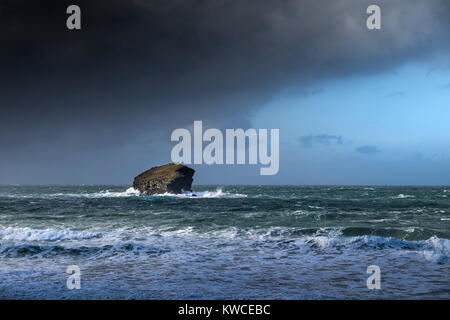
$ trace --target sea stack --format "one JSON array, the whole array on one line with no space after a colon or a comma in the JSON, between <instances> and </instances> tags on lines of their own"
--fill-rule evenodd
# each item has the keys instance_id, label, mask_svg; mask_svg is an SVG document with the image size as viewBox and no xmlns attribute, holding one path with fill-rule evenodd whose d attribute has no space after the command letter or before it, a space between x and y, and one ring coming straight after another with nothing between
<instances>
[{"instance_id":1,"label":"sea stack","mask_svg":"<svg viewBox=\"0 0 450 320\"><path fill-rule=\"evenodd\" d=\"M134 178L133 187L134 189L139 190L141 195L148 195L170 193L175 194L179 194L183 191L191 191L191 188L195 171L191 168L177 163L170 163L165 165L152 168L140 174Z\"/></svg>"}]
</instances>

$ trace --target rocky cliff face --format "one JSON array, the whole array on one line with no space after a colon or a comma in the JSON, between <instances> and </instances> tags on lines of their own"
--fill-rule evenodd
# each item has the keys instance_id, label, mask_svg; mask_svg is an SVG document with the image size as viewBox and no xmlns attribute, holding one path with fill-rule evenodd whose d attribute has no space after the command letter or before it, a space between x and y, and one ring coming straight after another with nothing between
<instances>
[{"instance_id":1,"label":"rocky cliff face","mask_svg":"<svg viewBox=\"0 0 450 320\"><path fill-rule=\"evenodd\" d=\"M170 193L178 194L182 192L182 190L187 191L191 191L191 187L195 170L180 164L170 163L165 165L157 167L154 167L142 173L134 178L133 188L140 191L141 195L148 195Z\"/></svg>"}]
</instances>

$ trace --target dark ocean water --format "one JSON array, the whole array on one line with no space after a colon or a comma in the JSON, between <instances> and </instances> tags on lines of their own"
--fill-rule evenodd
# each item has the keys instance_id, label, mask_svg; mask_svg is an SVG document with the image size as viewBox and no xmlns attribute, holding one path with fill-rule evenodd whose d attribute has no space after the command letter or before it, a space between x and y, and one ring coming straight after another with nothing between
<instances>
[{"instance_id":1,"label":"dark ocean water","mask_svg":"<svg viewBox=\"0 0 450 320\"><path fill-rule=\"evenodd\" d=\"M450 187L370 187L212 186L194 187L194 194L140 197L125 186L0 186L0 298L37 299L358 299L450 299L449 261L450 217ZM366 285L368 265L378 265L381 271L381 290L369 290ZM81 290L68 290L66 269L71 264L81 268Z\"/></svg>"}]
</instances>

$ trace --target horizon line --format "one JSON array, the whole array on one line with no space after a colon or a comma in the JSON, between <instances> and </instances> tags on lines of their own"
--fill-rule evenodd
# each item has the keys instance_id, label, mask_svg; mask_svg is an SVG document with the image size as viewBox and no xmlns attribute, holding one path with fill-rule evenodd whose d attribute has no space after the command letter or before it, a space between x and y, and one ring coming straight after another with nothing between
<instances>
[{"instance_id":1,"label":"horizon line","mask_svg":"<svg viewBox=\"0 0 450 320\"><path fill-rule=\"evenodd\" d=\"M257 186L262 187L267 186L267 187L271 186L302 187L340 187L344 186L349 187L450 187L450 185L434 184L197 184L192 187L219 186ZM105 183L95 184L70 184L72 183L64 184L58 183L38 184L26 183L24 184L0 184L0 187L13 187L26 186L30 187L49 186L112 186L121 187L125 186L132 187L132 185L128 184L109 184Z\"/></svg>"}]
</instances>

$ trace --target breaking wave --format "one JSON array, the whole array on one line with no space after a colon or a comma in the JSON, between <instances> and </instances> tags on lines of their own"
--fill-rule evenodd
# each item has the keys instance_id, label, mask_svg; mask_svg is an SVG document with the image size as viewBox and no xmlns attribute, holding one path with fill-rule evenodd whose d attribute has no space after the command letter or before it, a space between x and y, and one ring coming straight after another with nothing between
<instances>
[{"instance_id":1,"label":"breaking wave","mask_svg":"<svg viewBox=\"0 0 450 320\"><path fill-rule=\"evenodd\" d=\"M143 230L138 234L126 234L119 230L112 232L95 232L64 230L19 228L9 227L0 230L0 257L13 258L28 256L48 257L57 255L68 256L82 256L92 259L117 256L125 256L129 257L158 255L173 250L182 253L186 248L197 243L205 243L206 238L209 246L215 247L239 245L250 248L255 246L276 247L279 252L297 250L304 253L354 253L360 250L369 251L389 250L398 251L410 251L418 254L428 261L440 264L447 263L450 251L450 240L433 236L426 240L416 241L410 241L387 237L365 235L349 237L342 235L342 230L334 228L328 229L320 229L311 235L299 234L298 228L282 228L242 229L235 227L201 232L191 227L169 231L160 229Z\"/></svg>"},{"instance_id":2,"label":"breaking wave","mask_svg":"<svg viewBox=\"0 0 450 320\"><path fill-rule=\"evenodd\" d=\"M90 246L81 246L77 247L58 245L42 245L30 244L10 245L0 244L0 257L7 258L14 258L36 256L43 258L48 258L54 256L80 256L92 259L105 258L121 255L133 256L133 258L142 257L156 256L168 251L136 243L130 242L112 245Z\"/></svg>"},{"instance_id":3,"label":"breaking wave","mask_svg":"<svg viewBox=\"0 0 450 320\"><path fill-rule=\"evenodd\" d=\"M62 230L46 229L38 230L40 229L20 228L9 227L0 230L0 241L52 241L77 240L84 240L101 237L103 235L100 233L94 233L83 231Z\"/></svg>"},{"instance_id":4,"label":"breaking wave","mask_svg":"<svg viewBox=\"0 0 450 320\"><path fill-rule=\"evenodd\" d=\"M242 194L236 194L224 192L221 188L220 188L215 191L209 191L193 192L185 191L184 190L182 194L174 194L168 193L152 195L154 196L180 198L242 198L247 197L246 195Z\"/></svg>"},{"instance_id":5,"label":"breaking wave","mask_svg":"<svg viewBox=\"0 0 450 320\"><path fill-rule=\"evenodd\" d=\"M140 195L140 191L133 188L133 187L129 187L125 192L111 192L107 190L101 192L88 195L87 194L88 198L90 196L95 198L98 197L102 198L103 197L123 197L138 196Z\"/></svg>"},{"instance_id":6,"label":"breaking wave","mask_svg":"<svg viewBox=\"0 0 450 320\"><path fill-rule=\"evenodd\" d=\"M49 196L59 197L63 196L70 197L76 197L97 198L107 198L126 197L130 197L139 196L140 194L139 190L137 190L132 187L131 187L126 190L127 191L121 192L114 192L107 190L94 193L84 193L76 194L70 193L66 194L64 193L50 194Z\"/></svg>"},{"instance_id":7,"label":"breaking wave","mask_svg":"<svg viewBox=\"0 0 450 320\"><path fill-rule=\"evenodd\" d=\"M392 198L400 199L411 198L415 198L415 196L413 195L409 195L405 194L407 195L403 194L400 194Z\"/></svg>"},{"instance_id":8,"label":"breaking wave","mask_svg":"<svg viewBox=\"0 0 450 320\"><path fill-rule=\"evenodd\" d=\"M112 198L131 197L135 197L140 196L140 191L131 187L125 190L127 191L117 192L107 190L91 193L56 193L40 194L18 195L2 195L3 197L18 198L73 198ZM224 192L221 188L214 191L201 191L195 192L185 191L180 194L176 194L168 193L151 195L145 197L162 197L185 198L240 198L247 197L247 195L241 194L236 194Z\"/></svg>"}]
</instances>

